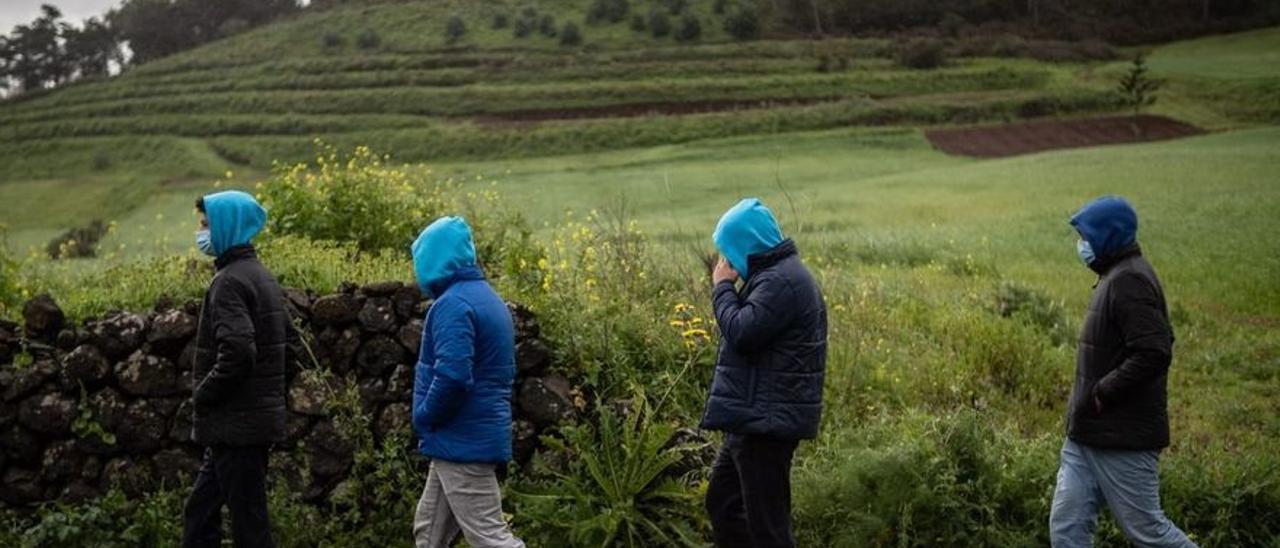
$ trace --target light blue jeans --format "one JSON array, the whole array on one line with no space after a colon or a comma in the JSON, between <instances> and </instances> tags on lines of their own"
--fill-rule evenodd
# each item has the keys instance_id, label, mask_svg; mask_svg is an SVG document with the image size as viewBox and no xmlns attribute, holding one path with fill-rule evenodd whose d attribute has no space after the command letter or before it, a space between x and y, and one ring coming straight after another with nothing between
<instances>
[{"instance_id":1,"label":"light blue jeans","mask_svg":"<svg viewBox=\"0 0 1280 548\"><path fill-rule=\"evenodd\" d=\"M1160 451L1107 450L1093 448L1067 439L1063 445L1050 519L1050 539L1054 548L1092 547L1099 508L1105 500L1113 517L1130 541L1140 547L1193 547L1197 546L1162 512L1159 499L1157 465Z\"/></svg>"}]
</instances>

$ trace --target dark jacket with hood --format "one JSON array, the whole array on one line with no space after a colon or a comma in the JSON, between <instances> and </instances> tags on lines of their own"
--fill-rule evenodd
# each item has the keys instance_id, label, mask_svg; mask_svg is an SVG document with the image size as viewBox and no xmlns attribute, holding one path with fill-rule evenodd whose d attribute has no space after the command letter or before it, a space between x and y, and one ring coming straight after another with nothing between
<instances>
[{"instance_id":1,"label":"dark jacket with hood","mask_svg":"<svg viewBox=\"0 0 1280 548\"><path fill-rule=\"evenodd\" d=\"M272 444L284 440L286 420L286 362L293 356L287 347L297 337L284 306L282 291L274 277L258 260L249 240L263 228L267 214L249 195L235 190L206 196L203 201L215 254L217 271L204 298L198 329L194 370L194 441L204 446L255 446Z\"/></svg>"},{"instance_id":2,"label":"dark jacket with hood","mask_svg":"<svg viewBox=\"0 0 1280 548\"><path fill-rule=\"evenodd\" d=\"M757 200L748 198L729 211L721 221L714 237L718 248L745 281L740 291L729 281L720 282L713 290L713 306L721 337L719 351L702 427L737 434L760 435L783 439L806 439L816 437L821 417L827 346L827 319L824 301L816 281L800 260L794 241L784 240L770 211Z\"/></svg>"},{"instance_id":3,"label":"dark jacket with hood","mask_svg":"<svg viewBox=\"0 0 1280 548\"><path fill-rule=\"evenodd\" d=\"M1161 283L1137 244L1137 217L1132 207L1121 198L1104 197L1088 204L1072 217L1071 223L1094 250L1095 258L1089 265L1099 275L1079 339L1076 374L1067 417L1067 434L1073 441L1097 448L1133 450L1158 450L1170 444L1166 386L1174 339ZM1101 411L1095 403L1095 397L1101 404Z\"/></svg>"}]
</instances>

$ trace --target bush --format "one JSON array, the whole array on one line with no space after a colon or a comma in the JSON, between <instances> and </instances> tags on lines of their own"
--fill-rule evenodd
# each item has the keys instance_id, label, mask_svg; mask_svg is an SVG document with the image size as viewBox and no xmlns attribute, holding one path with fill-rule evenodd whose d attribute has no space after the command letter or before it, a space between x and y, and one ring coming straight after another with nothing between
<instances>
[{"instance_id":1,"label":"bush","mask_svg":"<svg viewBox=\"0 0 1280 548\"><path fill-rule=\"evenodd\" d=\"M647 30L647 25L644 16L637 14L633 14L630 19L630 24L629 26L632 31L639 32L643 32Z\"/></svg>"},{"instance_id":2,"label":"bush","mask_svg":"<svg viewBox=\"0 0 1280 548\"><path fill-rule=\"evenodd\" d=\"M535 24L531 19L521 18L517 19L513 27L513 36L516 38L527 38L532 32Z\"/></svg>"},{"instance_id":3,"label":"bush","mask_svg":"<svg viewBox=\"0 0 1280 548\"><path fill-rule=\"evenodd\" d=\"M539 21L539 30L541 34L547 37L555 37L557 34L557 25L554 16L550 14L544 14Z\"/></svg>"},{"instance_id":4,"label":"bush","mask_svg":"<svg viewBox=\"0 0 1280 548\"><path fill-rule=\"evenodd\" d=\"M946 53L944 45L941 41L934 39L916 39L901 47L897 57L897 63L904 67L925 70L938 68L946 64Z\"/></svg>"},{"instance_id":5,"label":"bush","mask_svg":"<svg viewBox=\"0 0 1280 548\"><path fill-rule=\"evenodd\" d=\"M322 47L326 49L335 49L339 48L343 45L344 41L341 35L331 32L329 32L322 35L321 42Z\"/></svg>"},{"instance_id":6,"label":"bush","mask_svg":"<svg viewBox=\"0 0 1280 548\"><path fill-rule=\"evenodd\" d=\"M592 24L601 23L616 23L622 21L627 15L630 9L630 5L628 0L594 0L588 9L587 18L587 22Z\"/></svg>"},{"instance_id":7,"label":"bush","mask_svg":"<svg viewBox=\"0 0 1280 548\"><path fill-rule=\"evenodd\" d=\"M492 23L492 29L501 29L506 28L509 24L509 20L507 15L503 13L498 13L493 16Z\"/></svg>"},{"instance_id":8,"label":"bush","mask_svg":"<svg viewBox=\"0 0 1280 548\"><path fill-rule=\"evenodd\" d=\"M457 15L452 15L447 19L445 30L446 42L449 44L454 44L461 40L465 35L467 31L465 23L461 17Z\"/></svg>"},{"instance_id":9,"label":"bush","mask_svg":"<svg viewBox=\"0 0 1280 548\"><path fill-rule=\"evenodd\" d=\"M681 14L685 12L688 6L688 0L662 0L662 3L665 9L673 16Z\"/></svg>"},{"instance_id":10,"label":"bush","mask_svg":"<svg viewBox=\"0 0 1280 548\"><path fill-rule=\"evenodd\" d=\"M728 0L714 0L712 7L713 13L717 15L722 15L725 13L728 6Z\"/></svg>"},{"instance_id":11,"label":"bush","mask_svg":"<svg viewBox=\"0 0 1280 548\"><path fill-rule=\"evenodd\" d=\"M582 44L582 37L579 28L574 22L566 22L560 33L560 44L566 46L576 46Z\"/></svg>"},{"instance_id":12,"label":"bush","mask_svg":"<svg viewBox=\"0 0 1280 548\"><path fill-rule=\"evenodd\" d=\"M938 23L939 29L947 36L954 38L958 37L960 33L969 23L961 16L953 12L947 12Z\"/></svg>"},{"instance_id":13,"label":"bush","mask_svg":"<svg viewBox=\"0 0 1280 548\"><path fill-rule=\"evenodd\" d=\"M661 11L654 10L650 14L648 20L648 26L653 37L657 38L661 38L669 35L671 31L669 18L667 14Z\"/></svg>"},{"instance_id":14,"label":"bush","mask_svg":"<svg viewBox=\"0 0 1280 548\"><path fill-rule=\"evenodd\" d=\"M357 47L364 50L370 50L378 48L382 42L379 35L375 30L370 29L364 31L359 34L356 41Z\"/></svg>"},{"instance_id":15,"label":"bush","mask_svg":"<svg viewBox=\"0 0 1280 548\"><path fill-rule=\"evenodd\" d=\"M676 31L675 36L676 40L683 42L689 42L698 40L701 36L702 30L700 22L698 18L691 14L687 14L682 17L680 25Z\"/></svg>"},{"instance_id":16,"label":"bush","mask_svg":"<svg viewBox=\"0 0 1280 548\"><path fill-rule=\"evenodd\" d=\"M724 30L736 39L742 41L758 38L761 30L760 18L756 7L743 4L739 4L724 20Z\"/></svg>"},{"instance_id":17,"label":"bush","mask_svg":"<svg viewBox=\"0 0 1280 548\"><path fill-rule=\"evenodd\" d=\"M1022 319L1043 330L1055 344L1065 344L1073 339L1073 333L1067 321L1064 304L1048 297L1042 293L1030 287L1014 282L1005 281L998 286L995 297L996 312L1003 317L1013 317Z\"/></svg>"}]
</instances>

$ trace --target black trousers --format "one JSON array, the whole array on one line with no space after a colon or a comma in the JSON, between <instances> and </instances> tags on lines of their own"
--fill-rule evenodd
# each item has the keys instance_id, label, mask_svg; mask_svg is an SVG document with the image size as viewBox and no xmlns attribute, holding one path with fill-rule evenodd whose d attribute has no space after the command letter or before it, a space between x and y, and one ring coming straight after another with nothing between
<instances>
[{"instance_id":1,"label":"black trousers","mask_svg":"<svg viewBox=\"0 0 1280 548\"><path fill-rule=\"evenodd\" d=\"M183 548L215 548L220 546L222 535L222 509L224 505L230 510L232 537L236 548L274 548L267 507L266 480L269 447L263 446L240 447L207 447L192 491L186 503L184 514Z\"/></svg>"},{"instance_id":2,"label":"black trousers","mask_svg":"<svg viewBox=\"0 0 1280 548\"><path fill-rule=\"evenodd\" d=\"M792 458L799 441L748 435L728 434L713 466L706 497L706 507L709 514L715 546L722 548L794 548L795 542L791 527L791 506L790 475Z\"/></svg>"}]
</instances>

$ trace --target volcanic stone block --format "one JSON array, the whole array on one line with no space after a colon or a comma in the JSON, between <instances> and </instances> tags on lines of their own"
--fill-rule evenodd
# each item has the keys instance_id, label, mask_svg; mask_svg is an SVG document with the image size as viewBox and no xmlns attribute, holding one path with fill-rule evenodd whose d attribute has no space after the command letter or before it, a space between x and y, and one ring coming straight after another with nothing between
<instances>
[{"instance_id":1,"label":"volcanic stone block","mask_svg":"<svg viewBox=\"0 0 1280 548\"><path fill-rule=\"evenodd\" d=\"M315 301L312 307L312 321L319 325L345 325L356 320L360 310L360 303L354 296L347 294L336 294L321 297Z\"/></svg>"},{"instance_id":2,"label":"volcanic stone block","mask_svg":"<svg viewBox=\"0 0 1280 548\"><path fill-rule=\"evenodd\" d=\"M13 401L32 394L43 385L56 377L57 373L57 364L50 360L42 359L36 361L29 366L21 369L10 367L0 368L0 386L5 386L2 398L6 401Z\"/></svg>"},{"instance_id":3,"label":"volcanic stone block","mask_svg":"<svg viewBox=\"0 0 1280 548\"><path fill-rule=\"evenodd\" d=\"M84 385L89 389L100 385L108 379L111 372L111 366L96 346L89 344L81 344L65 356L63 360L63 375L74 384L79 383Z\"/></svg>"},{"instance_id":4,"label":"volcanic stone block","mask_svg":"<svg viewBox=\"0 0 1280 548\"><path fill-rule=\"evenodd\" d=\"M406 361L407 357L404 349L394 340L389 337L379 335L370 339L361 346L356 356L357 365L362 376L384 377L398 365Z\"/></svg>"},{"instance_id":5,"label":"volcanic stone block","mask_svg":"<svg viewBox=\"0 0 1280 548\"><path fill-rule=\"evenodd\" d=\"M423 317L416 314L417 307L424 299L422 292L415 286L407 285L399 288L391 297L396 314L403 320L412 319L420 319Z\"/></svg>"},{"instance_id":6,"label":"volcanic stone block","mask_svg":"<svg viewBox=\"0 0 1280 548\"><path fill-rule=\"evenodd\" d=\"M370 297L390 297L404 285L398 281L383 281L369 284L361 288L361 292Z\"/></svg>"},{"instance_id":7,"label":"volcanic stone block","mask_svg":"<svg viewBox=\"0 0 1280 548\"><path fill-rule=\"evenodd\" d=\"M104 467L102 478L104 486L118 485L127 496L135 498L154 488L156 484L154 467L150 461L125 457L121 457L109 461Z\"/></svg>"},{"instance_id":8,"label":"volcanic stone block","mask_svg":"<svg viewBox=\"0 0 1280 548\"><path fill-rule=\"evenodd\" d=\"M296 378L288 392L289 409L296 413L311 416L325 416L327 412L324 406L325 398L325 388L318 377L311 375L303 375Z\"/></svg>"},{"instance_id":9,"label":"volcanic stone block","mask_svg":"<svg viewBox=\"0 0 1280 548\"><path fill-rule=\"evenodd\" d=\"M131 454L146 453L154 452L160 448L163 440L168 432L168 424L161 405L154 400L144 399L138 399L128 404L125 409L124 418L116 432L117 442L122 448Z\"/></svg>"},{"instance_id":10,"label":"volcanic stone block","mask_svg":"<svg viewBox=\"0 0 1280 548\"><path fill-rule=\"evenodd\" d=\"M175 309L158 314L152 322L150 331L147 336L147 340L153 352L171 359L176 358L178 354L192 337L196 334L197 322L196 318L181 310Z\"/></svg>"},{"instance_id":11,"label":"volcanic stone block","mask_svg":"<svg viewBox=\"0 0 1280 548\"><path fill-rule=\"evenodd\" d=\"M417 355L420 351L421 342L424 325L423 320L413 319L405 323L397 332L397 337L402 346L413 355Z\"/></svg>"},{"instance_id":12,"label":"volcanic stone block","mask_svg":"<svg viewBox=\"0 0 1280 548\"><path fill-rule=\"evenodd\" d=\"M116 374L119 385L125 392L137 396L165 396L182 394L190 390L190 386L183 386L176 366L168 360L161 357L135 352L128 360L117 365Z\"/></svg>"},{"instance_id":13,"label":"volcanic stone block","mask_svg":"<svg viewBox=\"0 0 1280 548\"><path fill-rule=\"evenodd\" d=\"M172 488L188 485L200 467L200 461L186 451L179 449L168 449L155 454L152 458L156 478L166 486Z\"/></svg>"},{"instance_id":14,"label":"volcanic stone block","mask_svg":"<svg viewBox=\"0 0 1280 548\"><path fill-rule=\"evenodd\" d=\"M521 375L537 375L544 371L551 363L551 351L540 339L530 338L521 341L515 346L517 371Z\"/></svg>"},{"instance_id":15,"label":"volcanic stone block","mask_svg":"<svg viewBox=\"0 0 1280 548\"><path fill-rule=\"evenodd\" d=\"M70 428L76 414L75 399L61 394L36 394L23 401L19 406L19 424L35 432L55 436L64 436L70 434Z\"/></svg>"},{"instance_id":16,"label":"volcanic stone block","mask_svg":"<svg viewBox=\"0 0 1280 548\"><path fill-rule=\"evenodd\" d=\"M0 490L0 499L9 504L19 506L41 501L44 497L44 491L40 479L40 474L37 470L15 467L10 467L3 475L0 481L4 488Z\"/></svg>"},{"instance_id":17,"label":"volcanic stone block","mask_svg":"<svg viewBox=\"0 0 1280 548\"><path fill-rule=\"evenodd\" d=\"M407 403L393 403L386 406L379 415L374 426L375 433L378 439L384 439L390 434L397 432L403 432L410 435L411 406Z\"/></svg>"},{"instance_id":18,"label":"volcanic stone block","mask_svg":"<svg viewBox=\"0 0 1280 548\"><path fill-rule=\"evenodd\" d=\"M557 375L551 375L544 377L534 377L525 380L519 392L518 399L519 407L525 417L541 428L556 425L572 418L575 412L570 385L566 379Z\"/></svg>"},{"instance_id":19,"label":"volcanic stone block","mask_svg":"<svg viewBox=\"0 0 1280 548\"><path fill-rule=\"evenodd\" d=\"M114 312L88 326L93 336L94 342L109 360L119 360L128 356L140 347L145 340L148 326L146 318L142 315L125 312Z\"/></svg>"},{"instance_id":20,"label":"volcanic stone block","mask_svg":"<svg viewBox=\"0 0 1280 548\"><path fill-rule=\"evenodd\" d=\"M397 320L391 300L385 297L374 297L367 300L358 315L358 319L365 329L372 332L392 332L396 327Z\"/></svg>"},{"instance_id":21,"label":"volcanic stone block","mask_svg":"<svg viewBox=\"0 0 1280 548\"><path fill-rule=\"evenodd\" d=\"M306 439L306 451L310 460L310 470L312 475L324 478L329 478L346 474L354 460L354 449L352 444L334 428L331 422L321 421Z\"/></svg>"},{"instance_id":22,"label":"volcanic stone block","mask_svg":"<svg viewBox=\"0 0 1280 548\"><path fill-rule=\"evenodd\" d=\"M49 294L45 293L38 295L24 303L22 312L26 333L29 338L51 342L62 328L65 321L65 314Z\"/></svg>"}]
</instances>

